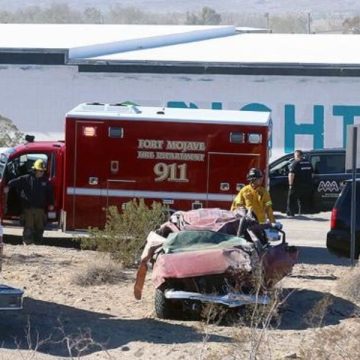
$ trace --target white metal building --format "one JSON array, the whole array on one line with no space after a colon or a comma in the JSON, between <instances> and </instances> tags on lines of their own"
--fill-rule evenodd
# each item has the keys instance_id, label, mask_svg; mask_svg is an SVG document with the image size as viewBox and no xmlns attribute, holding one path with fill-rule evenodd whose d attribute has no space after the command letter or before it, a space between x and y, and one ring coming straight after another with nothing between
<instances>
[{"instance_id":1,"label":"white metal building","mask_svg":"<svg viewBox=\"0 0 360 360\"><path fill-rule=\"evenodd\" d=\"M271 34L244 28L240 31L231 26L74 25L21 25L5 24L0 26L0 115L10 118L23 132L36 134L37 138L63 138L64 114L81 102L97 102L116 103L129 100L142 105L196 107L222 109L271 109L273 121L273 158L297 148L330 147L345 146L346 126L360 120L360 100L358 95L360 88L360 37L356 35Z\"/></svg>"}]
</instances>

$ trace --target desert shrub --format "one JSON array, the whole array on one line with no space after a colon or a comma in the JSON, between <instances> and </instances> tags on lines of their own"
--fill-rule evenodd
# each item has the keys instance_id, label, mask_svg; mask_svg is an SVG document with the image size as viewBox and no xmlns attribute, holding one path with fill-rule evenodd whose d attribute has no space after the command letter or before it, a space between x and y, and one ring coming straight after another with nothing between
<instances>
[{"instance_id":1,"label":"desert shrub","mask_svg":"<svg viewBox=\"0 0 360 360\"><path fill-rule=\"evenodd\" d=\"M0 146L3 147L8 147L16 145L23 141L24 137L24 134L20 132L10 119L9 119L5 117L0 114Z\"/></svg>"},{"instance_id":2,"label":"desert shrub","mask_svg":"<svg viewBox=\"0 0 360 360\"><path fill-rule=\"evenodd\" d=\"M335 327L317 328L310 334L309 338L301 342L300 350L297 359L322 360L345 360L354 360L359 359L360 335L360 329L355 322L352 324L344 324Z\"/></svg>"},{"instance_id":3,"label":"desert shrub","mask_svg":"<svg viewBox=\"0 0 360 360\"><path fill-rule=\"evenodd\" d=\"M358 264L357 266L351 269L347 272L346 272L342 278L338 283L337 290L340 294L346 297L359 304L360 302L360 267Z\"/></svg>"},{"instance_id":4,"label":"desert shrub","mask_svg":"<svg viewBox=\"0 0 360 360\"><path fill-rule=\"evenodd\" d=\"M222 323L233 326L233 331L232 335L233 341L221 346L221 350L208 348L204 346L201 350L201 358L212 360L223 359L248 359L252 360L259 359L273 359L273 350L271 346L271 339L272 335L271 331L277 328L280 319L279 310L290 294L283 298L282 289L279 287L271 291L270 301L267 305L257 304L249 304L237 309L226 309L220 306L215 306L212 304L206 307L207 314L207 318L200 329L205 335L203 339L204 345L207 344L210 337L210 331L207 326L214 321L218 324Z\"/></svg>"},{"instance_id":5,"label":"desert shrub","mask_svg":"<svg viewBox=\"0 0 360 360\"><path fill-rule=\"evenodd\" d=\"M89 286L107 284L115 284L123 280L126 276L121 265L117 264L112 261L108 261L102 260L88 265L83 271L75 273L72 279L72 282L77 285L84 286Z\"/></svg>"},{"instance_id":6,"label":"desert shrub","mask_svg":"<svg viewBox=\"0 0 360 360\"><path fill-rule=\"evenodd\" d=\"M89 237L81 240L81 247L84 249L94 249L104 252L109 253L112 259L120 262L123 266L128 267L134 265L139 259L147 236L150 231L155 229L166 220L166 212L162 204L155 202L149 208L145 203L143 199L137 200L135 199L127 203L123 211L119 212L118 208L114 206L108 208L105 228L102 230L95 228L89 230Z\"/></svg>"},{"instance_id":7,"label":"desert shrub","mask_svg":"<svg viewBox=\"0 0 360 360\"><path fill-rule=\"evenodd\" d=\"M325 317L331 310L330 308L333 303L333 299L332 295L328 294L324 294L324 295L320 300L315 303L313 307L308 310L306 314L304 314L304 321L310 326L316 328L316 327L320 328L323 326Z\"/></svg>"}]
</instances>

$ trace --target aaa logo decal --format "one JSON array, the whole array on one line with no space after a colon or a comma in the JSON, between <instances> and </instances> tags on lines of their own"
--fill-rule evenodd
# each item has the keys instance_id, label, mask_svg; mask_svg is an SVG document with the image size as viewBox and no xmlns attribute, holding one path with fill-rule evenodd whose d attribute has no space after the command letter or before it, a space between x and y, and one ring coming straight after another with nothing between
<instances>
[{"instance_id":1,"label":"aaa logo decal","mask_svg":"<svg viewBox=\"0 0 360 360\"><path fill-rule=\"evenodd\" d=\"M339 186L336 181L320 181L320 182L317 189L319 193L320 192L340 192L340 190Z\"/></svg>"}]
</instances>

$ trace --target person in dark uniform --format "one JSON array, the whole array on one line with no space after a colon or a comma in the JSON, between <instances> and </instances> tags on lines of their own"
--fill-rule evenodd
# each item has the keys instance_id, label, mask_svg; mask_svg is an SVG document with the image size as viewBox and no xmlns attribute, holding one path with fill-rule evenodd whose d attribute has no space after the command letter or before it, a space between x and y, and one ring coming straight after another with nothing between
<instances>
[{"instance_id":1,"label":"person in dark uniform","mask_svg":"<svg viewBox=\"0 0 360 360\"><path fill-rule=\"evenodd\" d=\"M54 200L52 187L48 179L45 175L46 168L43 160L39 159L34 162L32 169L32 172L9 181L6 191L7 193L10 188L15 188L21 200L22 206L22 213L24 222L23 237L24 244L30 244L34 242L41 242L47 218L46 211L48 208L51 212L54 208Z\"/></svg>"},{"instance_id":2,"label":"person in dark uniform","mask_svg":"<svg viewBox=\"0 0 360 360\"><path fill-rule=\"evenodd\" d=\"M296 214L307 213L311 212L312 208L313 184L313 169L311 163L303 156L303 152L297 149L294 153L294 160L290 163L289 167L288 182L289 186L287 202L287 216L293 216Z\"/></svg>"}]
</instances>

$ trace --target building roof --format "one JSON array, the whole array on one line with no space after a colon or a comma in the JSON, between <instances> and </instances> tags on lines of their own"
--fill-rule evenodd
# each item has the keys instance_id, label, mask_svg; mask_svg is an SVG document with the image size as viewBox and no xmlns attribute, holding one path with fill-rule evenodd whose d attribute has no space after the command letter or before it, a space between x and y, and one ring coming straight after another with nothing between
<instances>
[{"instance_id":1,"label":"building roof","mask_svg":"<svg viewBox=\"0 0 360 360\"><path fill-rule=\"evenodd\" d=\"M64 51L68 53L69 58L78 58L102 55L111 53L128 51L176 44L185 42L196 41L212 38L234 35L237 29L233 26L197 26L143 25L114 25L64 24L0 24L0 52L10 51L15 52L27 51L42 52Z\"/></svg>"},{"instance_id":2,"label":"building roof","mask_svg":"<svg viewBox=\"0 0 360 360\"><path fill-rule=\"evenodd\" d=\"M79 72L113 72L175 73L222 74L238 74L344 76L360 76L360 70L360 39L359 35L331 34L281 34L263 33L264 29L238 28L231 26L189 26L167 25L94 25L78 24L74 25L54 24L0 24L0 64L66 64L79 66Z\"/></svg>"},{"instance_id":3,"label":"building roof","mask_svg":"<svg viewBox=\"0 0 360 360\"><path fill-rule=\"evenodd\" d=\"M243 33L225 37L205 40L200 42L193 42L158 48L147 49L114 54L104 55L89 59L93 61L160 61L183 62L202 62L232 64L238 63L251 64L292 64L296 65L303 64L339 64L356 65L360 64L360 52L355 50L360 46L360 37L356 35L334 34L299 34Z\"/></svg>"}]
</instances>

